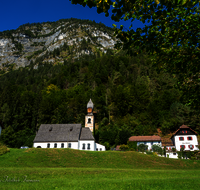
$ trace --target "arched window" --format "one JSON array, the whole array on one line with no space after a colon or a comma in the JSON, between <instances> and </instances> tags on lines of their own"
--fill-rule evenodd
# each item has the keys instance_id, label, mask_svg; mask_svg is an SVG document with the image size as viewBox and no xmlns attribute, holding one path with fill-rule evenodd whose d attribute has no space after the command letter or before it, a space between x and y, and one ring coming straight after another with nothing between
<instances>
[{"instance_id":1,"label":"arched window","mask_svg":"<svg viewBox=\"0 0 200 190\"><path fill-rule=\"evenodd\" d=\"M90 144L88 143L87 145L87 149L90 150Z\"/></svg>"},{"instance_id":2,"label":"arched window","mask_svg":"<svg viewBox=\"0 0 200 190\"><path fill-rule=\"evenodd\" d=\"M91 118L88 118L88 123L91 123Z\"/></svg>"},{"instance_id":3,"label":"arched window","mask_svg":"<svg viewBox=\"0 0 200 190\"><path fill-rule=\"evenodd\" d=\"M68 143L68 148L71 148L71 143Z\"/></svg>"},{"instance_id":4,"label":"arched window","mask_svg":"<svg viewBox=\"0 0 200 190\"><path fill-rule=\"evenodd\" d=\"M64 143L61 143L61 148L64 148Z\"/></svg>"},{"instance_id":5,"label":"arched window","mask_svg":"<svg viewBox=\"0 0 200 190\"><path fill-rule=\"evenodd\" d=\"M57 143L55 143L54 146L54 148L57 148Z\"/></svg>"},{"instance_id":6,"label":"arched window","mask_svg":"<svg viewBox=\"0 0 200 190\"><path fill-rule=\"evenodd\" d=\"M85 150L85 143L83 143L82 149Z\"/></svg>"},{"instance_id":7,"label":"arched window","mask_svg":"<svg viewBox=\"0 0 200 190\"><path fill-rule=\"evenodd\" d=\"M50 143L48 143L47 146L47 148L50 148Z\"/></svg>"}]
</instances>

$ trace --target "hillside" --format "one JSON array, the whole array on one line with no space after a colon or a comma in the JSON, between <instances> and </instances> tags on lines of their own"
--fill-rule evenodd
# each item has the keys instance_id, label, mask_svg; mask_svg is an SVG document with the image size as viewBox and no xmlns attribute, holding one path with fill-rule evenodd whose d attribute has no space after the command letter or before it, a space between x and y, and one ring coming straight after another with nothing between
<instances>
[{"instance_id":1,"label":"hillside","mask_svg":"<svg viewBox=\"0 0 200 190\"><path fill-rule=\"evenodd\" d=\"M9 147L18 148L22 146L27 146L32 147L34 137L41 124L72 123L81 123L84 128L86 109L86 105L91 97L94 104L95 114L96 130L94 135L97 143L105 145L107 150L120 144L126 144L129 137L135 135L157 135L159 128L161 137L176 131L183 124L187 125L197 132L200 133L200 112L188 103L190 96L195 89L194 88L188 92L180 83L177 76L160 69L152 63L152 57L148 55L146 51L136 56L129 56L126 51L114 49L114 45L117 41L113 35L113 30L102 24L96 24L95 22L75 19L66 19L51 23L49 22L45 23L27 24L21 26L16 30L0 32L1 43L0 74L0 123L2 130L0 140Z\"/></svg>"},{"instance_id":2,"label":"hillside","mask_svg":"<svg viewBox=\"0 0 200 190\"><path fill-rule=\"evenodd\" d=\"M99 168L138 169L196 169L200 169L200 161L182 160L178 160L147 155L137 152L132 151L128 152L118 152L114 151L108 152L97 152L83 151L68 149L36 149L32 148L32 149L23 150L19 149L12 149L7 153L0 157L0 165L4 167L40 167L44 168L49 167L59 167L88 168Z\"/></svg>"}]
</instances>

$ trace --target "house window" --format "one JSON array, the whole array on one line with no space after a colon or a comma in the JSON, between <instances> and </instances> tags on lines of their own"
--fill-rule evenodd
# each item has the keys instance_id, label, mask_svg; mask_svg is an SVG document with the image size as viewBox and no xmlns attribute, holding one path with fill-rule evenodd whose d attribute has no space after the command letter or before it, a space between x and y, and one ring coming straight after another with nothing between
<instances>
[{"instance_id":1,"label":"house window","mask_svg":"<svg viewBox=\"0 0 200 190\"><path fill-rule=\"evenodd\" d=\"M96 148L96 151L98 151L98 148Z\"/></svg>"},{"instance_id":2,"label":"house window","mask_svg":"<svg viewBox=\"0 0 200 190\"><path fill-rule=\"evenodd\" d=\"M187 140L193 140L192 137L187 137Z\"/></svg>"},{"instance_id":3,"label":"house window","mask_svg":"<svg viewBox=\"0 0 200 190\"><path fill-rule=\"evenodd\" d=\"M185 145L180 145L180 150L181 148L185 149Z\"/></svg>"},{"instance_id":4,"label":"house window","mask_svg":"<svg viewBox=\"0 0 200 190\"><path fill-rule=\"evenodd\" d=\"M50 143L48 143L47 146L47 148L50 148Z\"/></svg>"},{"instance_id":5,"label":"house window","mask_svg":"<svg viewBox=\"0 0 200 190\"><path fill-rule=\"evenodd\" d=\"M181 141L184 141L184 137L179 137L180 142Z\"/></svg>"},{"instance_id":6,"label":"house window","mask_svg":"<svg viewBox=\"0 0 200 190\"><path fill-rule=\"evenodd\" d=\"M85 150L85 143L83 143L82 149Z\"/></svg>"},{"instance_id":7,"label":"house window","mask_svg":"<svg viewBox=\"0 0 200 190\"><path fill-rule=\"evenodd\" d=\"M153 145L153 142L151 142L151 145Z\"/></svg>"},{"instance_id":8,"label":"house window","mask_svg":"<svg viewBox=\"0 0 200 190\"><path fill-rule=\"evenodd\" d=\"M71 143L68 143L68 148L71 148Z\"/></svg>"},{"instance_id":9,"label":"house window","mask_svg":"<svg viewBox=\"0 0 200 190\"><path fill-rule=\"evenodd\" d=\"M61 148L64 148L64 143L61 143Z\"/></svg>"},{"instance_id":10,"label":"house window","mask_svg":"<svg viewBox=\"0 0 200 190\"><path fill-rule=\"evenodd\" d=\"M91 123L91 118L88 118L88 123Z\"/></svg>"},{"instance_id":11,"label":"house window","mask_svg":"<svg viewBox=\"0 0 200 190\"><path fill-rule=\"evenodd\" d=\"M187 133L187 130L183 130L182 133Z\"/></svg>"},{"instance_id":12,"label":"house window","mask_svg":"<svg viewBox=\"0 0 200 190\"><path fill-rule=\"evenodd\" d=\"M176 155L176 153L173 153L173 155Z\"/></svg>"},{"instance_id":13,"label":"house window","mask_svg":"<svg viewBox=\"0 0 200 190\"><path fill-rule=\"evenodd\" d=\"M192 145L188 145L189 149L193 149L195 147Z\"/></svg>"},{"instance_id":14,"label":"house window","mask_svg":"<svg viewBox=\"0 0 200 190\"><path fill-rule=\"evenodd\" d=\"M146 142L143 143L146 145Z\"/></svg>"},{"instance_id":15,"label":"house window","mask_svg":"<svg viewBox=\"0 0 200 190\"><path fill-rule=\"evenodd\" d=\"M87 146L88 144L87 149L90 150L90 144L88 142Z\"/></svg>"},{"instance_id":16,"label":"house window","mask_svg":"<svg viewBox=\"0 0 200 190\"><path fill-rule=\"evenodd\" d=\"M57 148L57 143L55 143L54 146L54 148Z\"/></svg>"},{"instance_id":17,"label":"house window","mask_svg":"<svg viewBox=\"0 0 200 190\"><path fill-rule=\"evenodd\" d=\"M100 148L100 151L102 151L102 148Z\"/></svg>"}]
</instances>

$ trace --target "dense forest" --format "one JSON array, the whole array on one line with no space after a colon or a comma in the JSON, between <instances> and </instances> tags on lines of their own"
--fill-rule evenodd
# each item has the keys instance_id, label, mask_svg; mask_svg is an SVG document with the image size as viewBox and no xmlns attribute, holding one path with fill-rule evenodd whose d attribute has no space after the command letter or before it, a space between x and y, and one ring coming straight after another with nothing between
<instances>
[{"instance_id":1,"label":"dense forest","mask_svg":"<svg viewBox=\"0 0 200 190\"><path fill-rule=\"evenodd\" d=\"M0 120L3 128L1 138L4 143L10 147L18 147L25 145L31 147L37 130L41 124L49 123L53 124L58 123L81 123L84 127L84 123L86 112L86 105L91 97L94 104L96 113L96 126L95 137L97 142L105 145L107 149L120 144L126 144L128 139L132 135L152 135L157 133L158 128L162 131L162 135L175 131L183 123L191 127L198 132L200 132L199 113L195 106L189 106L186 101L188 94L178 84L177 77L154 67L149 56L144 52L136 57L126 55L123 51L114 54L111 50L102 56L86 55L78 60L65 60L62 64L43 63L38 60L38 69L34 68L35 63L32 62L29 66L15 70L10 68L9 72L1 72L0 79Z\"/></svg>"}]
</instances>

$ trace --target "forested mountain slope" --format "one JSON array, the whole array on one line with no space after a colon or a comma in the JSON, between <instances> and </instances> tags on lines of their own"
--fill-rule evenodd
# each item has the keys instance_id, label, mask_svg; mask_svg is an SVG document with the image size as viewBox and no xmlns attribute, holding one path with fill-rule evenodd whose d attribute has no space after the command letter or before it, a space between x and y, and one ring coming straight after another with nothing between
<instances>
[{"instance_id":1,"label":"forested mountain slope","mask_svg":"<svg viewBox=\"0 0 200 190\"><path fill-rule=\"evenodd\" d=\"M125 52L109 48L101 50L98 46L82 37L82 42L78 45L70 45L65 43L52 51L42 50L41 54L33 53L28 55L21 50L20 55L30 61L26 66L20 67L16 64L9 64L2 66L0 76L0 124L3 128L1 137L1 141L11 147L19 147L23 145L31 146L37 130L41 124L50 123L80 123L84 125L87 103L91 97L95 107L96 115L96 125L98 128L95 133L96 141L105 145L107 149L118 144L126 144L128 139L132 135L150 135L157 134L157 128L161 129L163 135L169 132L173 132L183 123L200 133L199 114L198 110L193 109L186 104L184 91L177 87L178 82L176 76L164 71L160 72L153 65L150 57L144 52L136 57L127 56ZM89 48L96 50L89 53L84 53L80 56L76 57L83 49L86 52Z\"/></svg>"}]
</instances>

